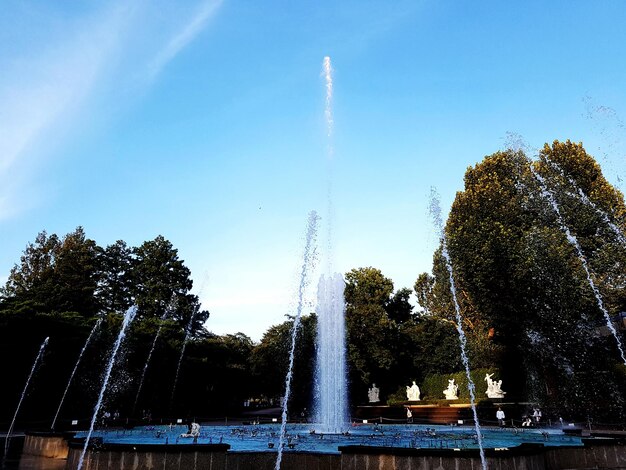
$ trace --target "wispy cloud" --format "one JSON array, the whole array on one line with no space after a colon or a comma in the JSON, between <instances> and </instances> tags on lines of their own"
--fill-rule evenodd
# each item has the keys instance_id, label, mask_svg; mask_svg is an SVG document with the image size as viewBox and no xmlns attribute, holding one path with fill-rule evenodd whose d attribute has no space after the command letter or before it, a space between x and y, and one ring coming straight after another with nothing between
<instances>
[{"instance_id":1,"label":"wispy cloud","mask_svg":"<svg viewBox=\"0 0 626 470\"><path fill-rule=\"evenodd\" d=\"M114 8L87 21L72 30L67 30L63 39L41 47L41 53L34 59L21 58L0 81L0 184L0 221L18 212L25 199L19 194L25 192L24 183L18 185L20 178L27 178L35 169L38 163L33 155L42 153L42 148L47 147L41 141L46 134L66 126L77 113L93 91L122 41L127 23L132 16L127 8Z\"/></svg>"},{"instance_id":2,"label":"wispy cloud","mask_svg":"<svg viewBox=\"0 0 626 470\"><path fill-rule=\"evenodd\" d=\"M107 78L120 79L121 70L117 70L133 40L134 31L139 21L147 16L145 10L150 4L142 1L130 7L120 2L87 18L68 20L61 37L49 37L47 44L39 44L37 57L0 57L0 68L4 69L0 81L0 220L6 219L22 211L34 193L30 180L42 163L35 156L45 157L51 154L50 147L57 147L61 133L66 140L82 130L81 123L96 110L89 106L97 91L106 86ZM151 59L146 50L143 54L144 73L148 75L148 83L156 78L162 69L201 32L221 4L221 0L202 1L193 17L180 28L164 39L164 44ZM142 68L140 62L134 67Z\"/></svg>"},{"instance_id":3,"label":"wispy cloud","mask_svg":"<svg viewBox=\"0 0 626 470\"><path fill-rule=\"evenodd\" d=\"M156 77L164 67L200 33L204 28L209 20L214 16L223 0L207 0L202 3L195 14L179 32L175 34L159 52L151 63L149 69L149 74L150 78Z\"/></svg>"}]
</instances>

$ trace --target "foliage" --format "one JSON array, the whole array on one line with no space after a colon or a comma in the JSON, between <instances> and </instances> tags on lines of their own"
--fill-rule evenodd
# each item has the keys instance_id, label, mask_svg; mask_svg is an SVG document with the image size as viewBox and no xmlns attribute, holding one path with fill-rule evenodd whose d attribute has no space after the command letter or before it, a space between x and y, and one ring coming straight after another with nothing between
<instances>
[{"instance_id":1,"label":"foliage","mask_svg":"<svg viewBox=\"0 0 626 470\"><path fill-rule=\"evenodd\" d=\"M588 384L602 382L610 389L616 382L608 372L619 358L614 341L602 332L603 317L577 252L566 236L554 210L533 171L543 179L559 205L562 220L578 240L594 281L612 315L623 309L626 283L624 277L625 247L605 219L624 230L625 207L621 194L604 179L599 167L580 145L569 142L545 145L537 162L531 162L521 151L496 152L466 172L464 191L457 193L445 229L461 309L473 367L499 366L507 388L520 391L531 399L541 401L547 406L566 406L574 412L584 413L593 394ZM415 286L418 299L426 314L443 320L454 321L448 274L439 251L434 256L432 275L420 274ZM595 369L603 370L604 378L590 378L589 373ZM605 212L605 216L585 201L585 197Z\"/></svg>"},{"instance_id":2,"label":"foliage","mask_svg":"<svg viewBox=\"0 0 626 470\"><path fill-rule=\"evenodd\" d=\"M50 236L44 231L37 236L34 243L29 243L20 259L20 263L12 268L9 278L1 293L5 299L18 306L24 303L36 304L39 311L52 312L76 311L85 316L93 316L97 311L97 301L94 295L98 280L98 247L94 241L86 238L84 230L80 226L74 231L61 238L54 234Z\"/></svg>"},{"instance_id":3,"label":"foliage","mask_svg":"<svg viewBox=\"0 0 626 470\"><path fill-rule=\"evenodd\" d=\"M37 235L34 243L29 243L20 259L20 263L13 267L6 284L1 290L2 298L0 308L17 312L39 312L56 313L75 311L88 318L102 313L113 312L122 313L134 304L138 309L138 318L171 318L178 322L182 330L190 329L193 334L200 334L210 312L201 309L198 297L189 293L192 283L190 271L178 257L178 251L162 235L135 248L128 247L122 239L103 249L92 240L87 238L81 226L74 231L61 238L55 234L49 235L44 231Z\"/></svg>"},{"instance_id":4,"label":"foliage","mask_svg":"<svg viewBox=\"0 0 626 470\"><path fill-rule=\"evenodd\" d=\"M285 390L285 378L288 370L289 356L294 319L290 319L280 324L270 327L264 335L260 343L254 347L251 356L253 390L257 396L263 396L278 403L278 397L284 396ZM315 314L301 316L301 322L296 341L296 346L289 409L295 411L311 406L312 399L314 370L315 342L317 319Z\"/></svg>"},{"instance_id":5,"label":"foliage","mask_svg":"<svg viewBox=\"0 0 626 470\"><path fill-rule=\"evenodd\" d=\"M346 319L348 358L350 364L351 392L352 396L364 396L369 385L374 382L383 390L389 390L390 384L399 379L397 375L402 368L402 364L398 360L399 356L400 332L399 328L403 321L410 321L412 314L412 307L408 301L409 290L403 289L394 294L392 281L384 276L381 271L372 267L352 269L346 276L345 296L346 306Z\"/></svg>"}]
</instances>

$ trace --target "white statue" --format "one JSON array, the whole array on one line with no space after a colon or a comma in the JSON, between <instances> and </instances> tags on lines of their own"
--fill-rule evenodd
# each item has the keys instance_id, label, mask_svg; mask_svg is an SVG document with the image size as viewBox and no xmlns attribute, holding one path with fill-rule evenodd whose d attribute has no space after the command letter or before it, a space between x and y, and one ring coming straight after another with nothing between
<instances>
[{"instance_id":1,"label":"white statue","mask_svg":"<svg viewBox=\"0 0 626 470\"><path fill-rule=\"evenodd\" d=\"M458 385L455 384L455 379L453 378L448 380L448 386L443 392L445 396L445 399L450 400L454 400L458 399Z\"/></svg>"},{"instance_id":2,"label":"white statue","mask_svg":"<svg viewBox=\"0 0 626 470\"><path fill-rule=\"evenodd\" d=\"M487 389L486 393L489 398L504 398L506 392L502 391L501 387L502 383L502 380L497 381L497 382L492 379L493 374L486 374L485 379L487 383Z\"/></svg>"},{"instance_id":3,"label":"white statue","mask_svg":"<svg viewBox=\"0 0 626 470\"><path fill-rule=\"evenodd\" d=\"M201 426L198 423L194 422L192 422L189 429L187 433L184 433L179 436L181 437L186 438L190 437L195 439L196 441L200 433Z\"/></svg>"},{"instance_id":4,"label":"white statue","mask_svg":"<svg viewBox=\"0 0 626 470\"><path fill-rule=\"evenodd\" d=\"M415 381L414 380L411 387L407 386L406 389L407 397L408 401L420 401L420 391L418 386L417 386Z\"/></svg>"},{"instance_id":5,"label":"white statue","mask_svg":"<svg viewBox=\"0 0 626 470\"><path fill-rule=\"evenodd\" d=\"M379 401L379 388L376 387L375 383L373 383L371 388L369 389L368 390L368 398L370 403L380 402Z\"/></svg>"}]
</instances>

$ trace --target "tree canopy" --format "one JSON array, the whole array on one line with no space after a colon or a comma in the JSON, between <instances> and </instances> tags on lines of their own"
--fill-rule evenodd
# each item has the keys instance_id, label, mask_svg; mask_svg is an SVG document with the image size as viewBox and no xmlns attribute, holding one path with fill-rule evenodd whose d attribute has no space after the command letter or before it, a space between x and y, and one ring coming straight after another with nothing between
<instances>
[{"instance_id":1,"label":"tree canopy","mask_svg":"<svg viewBox=\"0 0 626 470\"><path fill-rule=\"evenodd\" d=\"M485 358L500 367L511 388L526 391L528 396L554 403L569 403L572 408L592 406L579 397L593 395L581 392L601 382L611 388L618 378L607 379L619 361L615 340L605 334L602 328L605 322L584 269L583 263L588 263L591 277L612 316L624 309L625 285L624 280L625 246L619 239L619 231L623 233L625 208L622 195L605 180L597 164L580 144L556 142L543 148L535 162L521 152L509 150L491 155L465 173L465 189L456 195L445 229L463 316L469 327L469 337L473 342L474 364L486 365ZM421 274L415 286L419 302L430 315L449 320L453 318L448 276L439 251L434 256L433 275ZM558 206L560 218L542 185L542 181ZM582 259L571 241L575 238L581 247ZM594 370L601 371L602 379L588 375Z\"/></svg>"},{"instance_id":2,"label":"tree canopy","mask_svg":"<svg viewBox=\"0 0 626 470\"><path fill-rule=\"evenodd\" d=\"M183 329L191 328L192 334L200 331L209 314L207 310L201 310L198 297L190 293L193 284L190 271L178 256L178 250L161 235L134 248L129 247L122 239L104 249L87 237L82 226L62 237L55 234L49 235L44 231L38 234L34 242L28 244L18 263L12 269L5 286L1 289L2 301L0 308L15 311L28 311L42 313L76 312L86 318L107 313L122 313L133 304L137 306L139 318L157 318L168 317L178 322Z\"/></svg>"}]
</instances>

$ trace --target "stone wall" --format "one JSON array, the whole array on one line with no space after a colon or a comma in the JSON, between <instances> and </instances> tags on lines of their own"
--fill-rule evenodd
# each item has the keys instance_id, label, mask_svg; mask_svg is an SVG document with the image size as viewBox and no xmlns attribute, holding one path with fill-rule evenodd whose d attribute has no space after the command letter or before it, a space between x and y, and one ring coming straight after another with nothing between
<instances>
[{"instance_id":1,"label":"stone wall","mask_svg":"<svg viewBox=\"0 0 626 470\"><path fill-rule=\"evenodd\" d=\"M151 469L168 470L274 470L277 452L229 452L230 445L224 444L145 445L103 444L95 439L83 466L83 470L147 470ZM479 450L422 449L358 446L344 446L339 448L341 454L320 454L300 452L284 452L281 468L287 470L478 470L482 468ZM597 469L626 470L626 443L618 439L595 439L583 439L584 446L553 448L538 444L524 444L515 448L499 450L487 449L485 452L489 470L582 470ZM71 441L66 470L73 470L77 468L82 449L81 441ZM47 448L36 444L35 449Z\"/></svg>"},{"instance_id":2,"label":"stone wall","mask_svg":"<svg viewBox=\"0 0 626 470\"><path fill-rule=\"evenodd\" d=\"M218 444L214 445L143 445L139 446L125 445L107 445L100 448L89 448L82 466L83 470L146 470L150 469L169 470L222 470L226 469L226 452L230 446ZM77 469L82 451L81 443L71 443L66 466L67 470Z\"/></svg>"},{"instance_id":3,"label":"stone wall","mask_svg":"<svg viewBox=\"0 0 626 470\"><path fill-rule=\"evenodd\" d=\"M546 470L572 470L601 469L606 470L610 469L621 470L626 470L626 446L624 442L619 440L611 439L602 440L598 439L589 439L584 441L584 447L570 448L546 448L545 455Z\"/></svg>"},{"instance_id":4,"label":"stone wall","mask_svg":"<svg viewBox=\"0 0 626 470\"><path fill-rule=\"evenodd\" d=\"M354 446L341 447L341 470L444 470L448 469L461 470L480 470L482 466L480 454L477 450L463 450L459 451L426 449L378 448ZM487 466L491 470L506 470L513 469L536 470L545 470L543 451L543 446L522 446L509 450L497 451L491 450L486 451Z\"/></svg>"},{"instance_id":5,"label":"stone wall","mask_svg":"<svg viewBox=\"0 0 626 470\"><path fill-rule=\"evenodd\" d=\"M28 433L25 438L22 454L26 455L50 458L61 459L67 458L68 452L68 444L65 435L61 434L45 433Z\"/></svg>"}]
</instances>

